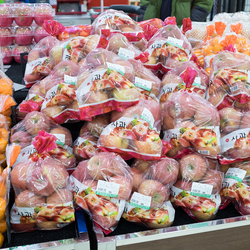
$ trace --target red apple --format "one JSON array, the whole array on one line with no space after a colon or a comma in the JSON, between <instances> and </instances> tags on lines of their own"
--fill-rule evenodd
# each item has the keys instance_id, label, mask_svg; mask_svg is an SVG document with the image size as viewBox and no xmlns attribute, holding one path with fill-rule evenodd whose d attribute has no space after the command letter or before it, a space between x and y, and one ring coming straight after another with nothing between
<instances>
[{"instance_id":1,"label":"red apple","mask_svg":"<svg viewBox=\"0 0 250 250\"><path fill-rule=\"evenodd\" d=\"M28 133L32 135L37 135L39 131L44 130L47 132L49 132L50 126L50 121L48 117L44 114L40 112L34 111L26 115L25 120L24 118L25 127Z\"/></svg>"},{"instance_id":2,"label":"red apple","mask_svg":"<svg viewBox=\"0 0 250 250\"><path fill-rule=\"evenodd\" d=\"M72 144L72 138L71 133L68 129L61 126L59 127L58 127L51 129L49 133L55 135L59 134L60 135L64 136L65 145L70 146L71 148Z\"/></svg>"},{"instance_id":3,"label":"red apple","mask_svg":"<svg viewBox=\"0 0 250 250\"><path fill-rule=\"evenodd\" d=\"M31 48L28 46L16 46L13 50L13 55L16 62L20 64L21 62L21 58L20 54L23 53L27 52L28 53L30 52Z\"/></svg>"},{"instance_id":4,"label":"red apple","mask_svg":"<svg viewBox=\"0 0 250 250\"><path fill-rule=\"evenodd\" d=\"M136 136L137 140L143 140L146 136L148 132L148 126L146 126L142 124L137 124L139 125L135 125L132 129L132 130Z\"/></svg>"},{"instance_id":5,"label":"red apple","mask_svg":"<svg viewBox=\"0 0 250 250\"><path fill-rule=\"evenodd\" d=\"M81 183L84 184L86 186L91 188L92 190L96 190L98 182L93 180L85 180Z\"/></svg>"},{"instance_id":6,"label":"red apple","mask_svg":"<svg viewBox=\"0 0 250 250\"><path fill-rule=\"evenodd\" d=\"M0 46L8 46L12 44L13 40L13 36L12 32L10 28L0 28Z\"/></svg>"},{"instance_id":7,"label":"red apple","mask_svg":"<svg viewBox=\"0 0 250 250\"><path fill-rule=\"evenodd\" d=\"M160 139L156 141L154 141L150 139L148 141L146 138L146 141L134 141L136 147L138 152L140 153L147 154L161 154L162 148L162 144ZM159 139L159 136L158 137Z\"/></svg>"},{"instance_id":8,"label":"red apple","mask_svg":"<svg viewBox=\"0 0 250 250\"><path fill-rule=\"evenodd\" d=\"M144 173L146 173L149 168L150 168L153 163L152 161L148 161L137 159L135 159L132 165L132 167L134 167L138 169Z\"/></svg>"},{"instance_id":9,"label":"red apple","mask_svg":"<svg viewBox=\"0 0 250 250\"><path fill-rule=\"evenodd\" d=\"M185 180L194 181L199 181L203 177L206 172L208 165L206 159L201 156L197 154L190 154L182 157L179 163L180 165L180 172L182 176Z\"/></svg>"},{"instance_id":10,"label":"red apple","mask_svg":"<svg viewBox=\"0 0 250 250\"><path fill-rule=\"evenodd\" d=\"M10 48L8 47L2 47L1 49L3 64L10 64L13 59L12 52Z\"/></svg>"},{"instance_id":11,"label":"red apple","mask_svg":"<svg viewBox=\"0 0 250 250\"><path fill-rule=\"evenodd\" d=\"M14 12L15 21L18 26L30 26L32 24L33 20L33 7L26 4L20 4L16 6Z\"/></svg>"},{"instance_id":12,"label":"red apple","mask_svg":"<svg viewBox=\"0 0 250 250\"><path fill-rule=\"evenodd\" d=\"M142 182L138 189L138 192L144 195L152 197L151 204L150 208L153 209L153 208L157 208L163 205L164 201L168 199L168 196L166 187L159 182L155 180L146 180Z\"/></svg>"},{"instance_id":13,"label":"red apple","mask_svg":"<svg viewBox=\"0 0 250 250\"><path fill-rule=\"evenodd\" d=\"M20 145L22 149L23 148L24 148L30 145L31 145L32 138L27 132L23 131L19 131L15 132L12 136L11 134L10 141L11 143L15 143Z\"/></svg>"},{"instance_id":14,"label":"red apple","mask_svg":"<svg viewBox=\"0 0 250 250\"><path fill-rule=\"evenodd\" d=\"M213 186L213 189L212 194L214 194L219 193L222 187L223 177L223 173L217 170L213 170L209 169L206 173L201 182L207 184L209 184Z\"/></svg>"},{"instance_id":15,"label":"red apple","mask_svg":"<svg viewBox=\"0 0 250 250\"><path fill-rule=\"evenodd\" d=\"M72 61L62 61L54 67L53 72L53 78L55 79L59 79L63 78L65 74L71 76L77 76L79 69L78 65L76 64Z\"/></svg>"},{"instance_id":16,"label":"red apple","mask_svg":"<svg viewBox=\"0 0 250 250\"><path fill-rule=\"evenodd\" d=\"M118 199L127 200L129 199L132 189L132 182L131 178L127 178L131 176L126 176L128 177L121 176L114 176L109 179L109 182L114 182L120 185L119 190L118 197L117 197Z\"/></svg>"},{"instance_id":17,"label":"red apple","mask_svg":"<svg viewBox=\"0 0 250 250\"><path fill-rule=\"evenodd\" d=\"M37 6L36 5L34 12L34 19L37 25L42 26L44 22L44 20L53 20L53 10L50 5L46 4L41 4Z\"/></svg>"},{"instance_id":18,"label":"red apple","mask_svg":"<svg viewBox=\"0 0 250 250\"><path fill-rule=\"evenodd\" d=\"M88 164L88 161L81 161L77 166L75 170L72 174L73 178L74 177L81 182L84 182L82 181L87 180L91 178L91 177L88 172L87 168Z\"/></svg>"},{"instance_id":19,"label":"red apple","mask_svg":"<svg viewBox=\"0 0 250 250\"><path fill-rule=\"evenodd\" d=\"M135 167L132 167L131 170L132 174L131 174L133 178L133 191L138 191L138 189L141 183L146 179L145 175L142 171Z\"/></svg>"},{"instance_id":20,"label":"red apple","mask_svg":"<svg viewBox=\"0 0 250 250\"><path fill-rule=\"evenodd\" d=\"M34 37L35 42L37 43L44 38L50 35L49 34L49 33L46 32L42 26L39 27L38 26L35 30Z\"/></svg>"},{"instance_id":21,"label":"red apple","mask_svg":"<svg viewBox=\"0 0 250 250\"><path fill-rule=\"evenodd\" d=\"M73 196L72 192L66 189L59 189L54 192L54 193L47 197L47 201L46 199L48 205L53 205L53 206L62 204L70 202L74 201L73 200Z\"/></svg>"},{"instance_id":22,"label":"red apple","mask_svg":"<svg viewBox=\"0 0 250 250\"><path fill-rule=\"evenodd\" d=\"M150 169L151 171L152 178L159 181L164 185L174 183L177 179L179 169L179 165L177 161L174 160L169 158L165 158L156 163L152 165Z\"/></svg>"},{"instance_id":23,"label":"red apple","mask_svg":"<svg viewBox=\"0 0 250 250\"><path fill-rule=\"evenodd\" d=\"M14 18L13 17L13 10L11 5L7 4L1 4L0 15L0 27L9 27L12 23Z\"/></svg>"},{"instance_id":24,"label":"red apple","mask_svg":"<svg viewBox=\"0 0 250 250\"><path fill-rule=\"evenodd\" d=\"M33 37L33 31L31 27L17 27L15 30L15 40L18 45L27 45L31 44Z\"/></svg>"},{"instance_id":25,"label":"red apple","mask_svg":"<svg viewBox=\"0 0 250 250\"><path fill-rule=\"evenodd\" d=\"M113 153L100 152L92 157L88 162L88 165L87 170L90 176L95 180L106 180L108 177L113 176L113 170L114 168L112 158L117 156Z\"/></svg>"},{"instance_id":26,"label":"red apple","mask_svg":"<svg viewBox=\"0 0 250 250\"><path fill-rule=\"evenodd\" d=\"M15 200L15 205L18 207L40 207L44 206L46 202L45 201L45 197L38 196L31 192L27 190L25 190L18 195Z\"/></svg>"},{"instance_id":27,"label":"red apple","mask_svg":"<svg viewBox=\"0 0 250 250\"><path fill-rule=\"evenodd\" d=\"M192 186L192 182L191 182L184 180L179 180L172 186L174 186L182 190L189 191L191 191Z\"/></svg>"},{"instance_id":28,"label":"red apple","mask_svg":"<svg viewBox=\"0 0 250 250\"><path fill-rule=\"evenodd\" d=\"M83 52L85 56L91 52L92 50L96 49L97 46L99 42L100 38L100 36L96 34L92 35L90 35L87 40L83 47Z\"/></svg>"}]
</instances>

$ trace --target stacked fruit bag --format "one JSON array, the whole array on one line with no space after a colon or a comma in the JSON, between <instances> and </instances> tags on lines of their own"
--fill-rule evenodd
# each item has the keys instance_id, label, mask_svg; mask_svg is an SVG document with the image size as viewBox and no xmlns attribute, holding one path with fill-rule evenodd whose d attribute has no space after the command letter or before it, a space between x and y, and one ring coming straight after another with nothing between
<instances>
[{"instance_id":1,"label":"stacked fruit bag","mask_svg":"<svg viewBox=\"0 0 250 250\"><path fill-rule=\"evenodd\" d=\"M171 189L171 201L177 206L181 207L193 218L199 221L204 221L212 219L215 217L221 203L220 191L222 187L223 177L223 173L217 169L218 167L214 169L207 159L199 154L192 153L186 155L181 158L179 162L180 166L180 179L175 183Z\"/></svg>"},{"instance_id":2,"label":"stacked fruit bag","mask_svg":"<svg viewBox=\"0 0 250 250\"><path fill-rule=\"evenodd\" d=\"M168 227L173 223L175 215L175 211L169 199L170 195L170 189L175 181L176 182L179 170L179 166L178 162L173 159L168 158L164 158L160 160L153 162L148 162L149 164L148 169L144 170L144 172L139 169L143 165L143 161L139 160L135 161L131 168L132 175L133 179L133 191L131 197L127 200L124 213L122 217L131 222L135 222L143 224L150 228L157 228Z\"/></svg>"},{"instance_id":3,"label":"stacked fruit bag","mask_svg":"<svg viewBox=\"0 0 250 250\"><path fill-rule=\"evenodd\" d=\"M147 44L147 48L141 55L135 58L142 61L146 67L156 72L160 71L164 74L168 72L169 70L174 68L178 66L181 62L190 61L192 54L191 55L192 49L191 45L185 36L176 25L172 24L168 24L157 31L152 37Z\"/></svg>"},{"instance_id":4,"label":"stacked fruit bag","mask_svg":"<svg viewBox=\"0 0 250 250\"><path fill-rule=\"evenodd\" d=\"M122 215L125 206L125 202L130 196L132 190L133 182L130 169L126 162L117 154L106 152L99 152L90 159L79 163L76 169L70 177L76 203L78 205L90 214L94 222L100 226L106 233L113 231L117 225Z\"/></svg>"},{"instance_id":5,"label":"stacked fruit bag","mask_svg":"<svg viewBox=\"0 0 250 250\"><path fill-rule=\"evenodd\" d=\"M74 167L75 163L75 158L71 152L72 140L70 132L65 128L54 124L48 117L41 113L35 111L28 114L23 121L13 127L10 139L11 144L9 152L12 164L11 180L15 193L15 203L11 210L11 224L14 231L18 232L31 231L37 229L58 229L74 221L73 196L70 187L68 169Z\"/></svg>"},{"instance_id":6,"label":"stacked fruit bag","mask_svg":"<svg viewBox=\"0 0 250 250\"><path fill-rule=\"evenodd\" d=\"M65 29L57 35L58 40L62 41L65 40L69 39L69 38L78 36L85 37L89 36L90 35L91 25L75 25L77 26L73 26L65 27Z\"/></svg>"}]
</instances>

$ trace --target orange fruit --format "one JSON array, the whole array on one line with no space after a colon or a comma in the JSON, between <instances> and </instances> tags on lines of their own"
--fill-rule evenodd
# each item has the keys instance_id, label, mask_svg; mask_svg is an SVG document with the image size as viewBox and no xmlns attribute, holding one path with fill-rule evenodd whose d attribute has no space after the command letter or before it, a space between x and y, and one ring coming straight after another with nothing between
<instances>
[{"instance_id":1,"label":"orange fruit","mask_svg":"<svg viewBox=\"0 0 250 250\"><path fill-rule=\"evenodd\" d=\"M0 181L0 197L5 197L6 191L6 186L4 182L2 181Z\"/></svg>"},{"instance_id":2,"label":"orange fruit","mask_svg":"<svg viewBox=\"0 0 250 250\"><path fill-rule=\"evenodd\" d=\"M0 223L0 233L3 233L7 231L7 227L6 220L1 220Z\"/></svg>"},{"instance_id":3,"label":"orange fruit","mask_svg":"<svg viewBox=\"0 0 250 250\"><path fill-rule=\"evenodd\" d=\"M4 199L0 197L0 220L4 219L5 215L6 207L6 203L5 199Z\"/></svg>"},{"instance_id":4,"label":"orange fruit","mask_svg":"<svg viewBox=\"0 0 250 250\"><path fill-rule=\"evenodd\" d=\"M0 235L0 248L2 246L4 241L4 238L1 232Z\"/></svg>"}]
</instances>

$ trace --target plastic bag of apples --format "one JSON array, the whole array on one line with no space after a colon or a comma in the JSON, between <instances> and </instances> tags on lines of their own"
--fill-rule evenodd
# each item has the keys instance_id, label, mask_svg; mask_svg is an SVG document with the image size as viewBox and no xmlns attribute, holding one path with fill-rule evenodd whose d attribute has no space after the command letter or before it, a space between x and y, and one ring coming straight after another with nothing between
<instances>
[{"instance_id":1,"label":"plastic bag of apples","mask_svg":"<svg viewBox=\"0 0 250 250\"><path fill-rule=\"evenodd\" d=\"M164 104L162 114L163 123L162 130L164 131L164 135L163 139L171 144L174 147L168 151L167 155L173 157L179 158L191 150L193 150L205 156L212 158L217 158L220 154L221 150L220 139L220 122L219 113L213 105L196 93L189 93L189 91L182 91L180 92L172 93Z\"/></svg>"},{"instance_id":2,"label":"plastic bag of apples","mask_svg":"<svg viewBox=\"0 0 250 250\"><path fill-rule=\"evenodd\" d=\"M15 192L15 202L11 210L11 226L15 232L22 232L36 230L46 230L59 229L67 225L75 220L73 204L73 195L70 188L69 175L67 171L68 166L61 161L51 156L51 152L59 150L56 141L58 141L56 136L48 133L43 130L38 132L34 126L30 131L38 133L32 142L32 146L35 150L23 148L27 150L24 154L20 146L14 143L10 146L8 153L11 161L13 165L11 173L11 182ZM26 118L26 127L31 126ZM42 120L44 126L48 126L45 120ZM54 131L60 133L55 135L62 135L61 131ZM61 130L63 128L54 128ZM28 132L18 131L24 133Z\"/></svg>"},{"instance_id":3,"label":"plastic bag of apples","mask_svg":"<svg viewBox=\"0 0 250 250\"><path fill-rule=\"evenodd\" d=\"M21 146L21 152L16 160L16 164L30 159L35 161L37 158L37 152L36 148L33 143L37 135L42 131L54 138L56 142L56 147L50 150L46 151L46 155L53 159L58 161L65 169L69 169L74 167L76 163L75 157L73 156L72 143L72 139L71 134L69 130L63 127L56 124L52 121L46 115L41 112L33 111L26 115L26 117L20 122L15 125L11 130L10 142ZM46 141L42 141L44 142L46 147Z\"/></svg>"},{"instance_id":4,"label":"plastic bag of apples","mask_svg":"<svg viewBox=\"0 0 250 250\"><path fill-rule=\"evenodd\" d=\"M156 72L160 71L163 74L167 73L171 69L176 67L182 62L189 61L192 55L192 49L191 45L185 36L176 25L169 24L159 29L149 41L147 45L147 49L136 58L142 61L146 67Z\"/></svg>"},{"instance_id":5,"label":"plastic bag of apples","mask_svg":"<svg viewBox=\"0 0 250 250\"><path fill-rule=\"evenodd\" d=\"M174 205L182 207L191 217L199 221L204 221L212 219L215 217L221 203L220 191L222 187L223 180L224 174L218 170L218 166L212 164L204 157L199 154L195 153L191 153L186 155L181 158L179 162L180 168L180 176L178 181L172 186L171 191L171 200Z\"/></svg>"},{"instance_id":6,"label":"plastic bag of apples","mask_svg":"<svg viewBox=\"0 0 250 250\"><path fill-rule=\"evenodd\" d=\"M80 116L81 120L90 120L97 115L107 113L113 110L122 111L126 108L138 103L140 93L133 82L134 80L134 69L131 63L112 52L102 49L97 49L89 53L81 66L77 79L76 88L76 95L79 105Z\"/></svg>"},{"instance_id":7,"label":"plastic bag of apples","mask_svg":"<svg viewBox=\"0 0 250 250\"><path fill-rule=\"evenodd\" d=\"M169 199L170 193L170 188L177 179L179 168L178 162L173 159L167 158L162 158L160 161L146 162L142 160L137 160L132 164L131 169L133 180L133 192L129 199L126 203L125 210L122 217L131 222L141 223L151 228L161 228L170 226L173 223L175 215L175 211Z\"/></svg>"},{"instance_id":8,"label":"plastic bag of apples","mask_svg":"<svg viewBox=\"0 0 250 250\"><path fill-rule=\"evenodd\" d=\"M103 35L106 37L113 33L121 33L127 37L130 42L137 42L144 38L144 33L142 28L130 17L122 11L110 10L108 10L102 13L96 18L91 27L91 34L94 34Z\"/></svg>"},{"instance_id":9,"label":"plastic bag of apples","mask_svg":"<svg viewBox=\"0 0 250 250\"><path fill-rule=\"evenodd\" d=\"M132 189L132 179L130 167L127 164L120 156L113 153L105 152L101 152L96 154L88 160L79 163L76 169L70 177L71 183L74 193L74 197L76 204L82 208L90 214L94 222L98 224L102 228L105 233L109 233L114 230L120 219L124 210L125 202L130 196Z\"/></svg>"},{"instance_id":10,"label":"plastic bag of apples","mask_svg":"<svg viewBox=\"0 0 250 250\"><path fill-rule=\"evenodd\" d=\"M98 142L98 146L104 150L106 150L120 153L124 159L137 158L148 160L153 160L160 159L163 153L164 149L163 143L160 137L161 117L161 110L158 101L148 96L142 94L138 104L128 108L121 112L113 111L111 114L111 123L105 127L100 136Z\"/></svg>"},{"instance_id":11,"label":"plastic bag of apples","mask_svg":"<svg viewBox=\"0 0 250 250\"><path fill-rule=\"evenodd\" d=\"M250 165L249 161L244 161L242 162L236 162L230 166L225 174L225 178L224 179L222 188L220 193L222 198L226 199L228 201L232 201L235 205L236 209L243 215L249 215L250 211L250 205L249 201L250 199L250 189L249 185L250 175Z\"/></svg>"},{"instance_id":12,"label":"plastic bag of apples","mask_svg":"<svg viewBox=\"0 0 250 250\"><path fill-rule=\"evenodd\" d=\"M205 97L206 91L208 87L209 83L209 78L207 74L203 69L198 67L193 61L186 62L179 64L181 65L171 70L166 74L164 76L161 83L161 90L159 96L158 96L162 107L163 107L168 98L173 92L177 92L182 90L186 90L197 93L203 97Z\"/></svg>"}]
</instances>

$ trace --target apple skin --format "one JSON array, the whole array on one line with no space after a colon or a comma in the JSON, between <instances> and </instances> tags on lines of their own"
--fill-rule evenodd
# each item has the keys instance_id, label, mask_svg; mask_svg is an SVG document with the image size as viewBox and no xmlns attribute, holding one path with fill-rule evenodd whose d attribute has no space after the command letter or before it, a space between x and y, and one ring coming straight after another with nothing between
<instances>
[{"instance_id":1,"label":"apple skin","mask_svg":"<svg viewBox=\"0 0 250 250\"><path fill-rule=\"evenodd\" d=\"M93 180L85 180L81 183L84 184L86 186L91 188L92 190L96 190L98 182Z\"/></svg>"},{"instance_id":2,"label":"apple skin","mask_svg":"<svg viewBox=\"0 0 250 250\"><path fill-rule=\"evenodd\" d=\"M131 170L132 174L131 174L133 178L133 186L132 190L137 192L138 189L140 185L146 178L145 174L142 171L135 167L132 167Z\"/></svg>"},{"instance_id":3,"label":"apple skin","mask_svg":"<svg viewBox=\"0 0 250 250\"><path fill-rule=\"evenodd\" d=\"M209 184L213 186L212 194L216 194L216 193L220 192L220 191L222 187L223 177L223 173L217 170L214 170L208 169L206 173L201 182L207 184Z\"/></svg>"},{"instance_id":4,"label":"apple skin","mask_svg":"<svg viewBox=\"0 0 250 250\"><path fill-rule=\"evenodd\" d=\"M132 129L132 131L135 135L137 139L138 140L142 140L147 136L148 132L148 127L142 124L137 124L139 125L135 125Z\"/></svg>"},{"instance_id":5,"label":"apple skin","mask_svg":"<svg viewBox=\"0 0 250 250\"><path fill-rule=\"evenodd\" d=\"M15 30L15 40L18 45L28 45L32 43L33 35L33 31L31 27L17 27Z\"/></svg>"},{"instance_id":6,"label":"apple skin","mask_svg":"<svg viewBox=\"0 0 250 250\"><path fill-rule=\"evenodd\" d=\"M152 197L151 204L150 208L156 208L162 206L165 200L166 201L168 199L169 195L167 188L162 184L158 181L154 180L146 180L142 182L138 189L138 192L144 195L150 196Z\"/></svg>"},{"instance_id":7,"label":"apple skin","mask_svg":"<svg viewBox=\"0 0 250 250\"><path fill-rule=\"evenodd\" d=\"M242 118L240 124L240 129L249 128L250 126L250 113L248 112L242 114Z\"/></svg>"},{"instance_id":8,"label":"apple skin","mask_svg":"<svg viewBox=\"0 0 250 250\"><path fill-rule=\"evenodd\" d=\"M34 35L34 39L36 43L37 43L44 38L50 35L45 31L43 27L37 27L35 30Z\"/></svg>"},{"instance_id":9,"label":"apple skin","mask_svg":"<svg viewBox=\"0 0 250 250\"><path fill-rule=\"evenodd\" d=\"M13 54L14 58L17 63L21 64L21 61L20 54L25 52L29 53L31 49L29 46L16 46L13 50Z\"/></svg>"},{"instance_id":10,"label":"apple skin","mask_svg":"<svg viewBox=\"0 0 250 250\"><path fill-rule=\"evenodd\" d=\"M132 189L132 182L131 178L127 178L128 176L127 177L121 176L114 176L109 179L109 182L113 182L118 184L120 185L119 192L117 198L123 200L128 200L130 196Z\"/></svg>"},{"instance_id":11,"label":"apple skin","mask_svg":"<svg viewBox=\"0 0 250 250\"><path fill-rule=\"evenodd\" d=\"M79 66L75 63L72 61L61 61L61 62L57 64L54 68L52 73L53 77L53 79L63 79L65 74L71 76L77 76L79 70Z\"/></svg>"},{"instance_id":12,"label":"apple skin","mask_svg":"<svg viewBox=\"0 0 250 250\"><path fill-rule=\"evenodd\" d=\"M33 7L24 4L20 4L21 5L17 5L19 6L15 8L14 13L14 19L17 25L20 26L30 26L32 24L33 20Z\"/></svg>"},{"instance_id":13,"label":"apple skin","mask_svg":"<svg viewBox=\"0 0 250 250\"><path fill-rule=\"evenodd\" d=\"M114 167L113 165L112 156L115 157L117 156L113 153L101 152L93 156L88 162L87 171L90 176L95 180L105 180L110 177L113 176L113 171Z\"/></svg>"},{"instance_id":14,"label":"apple skin","mask_svg":"<svg viewBox=\"0 0 250 250\"><path fill-rule=\"evenodd\" d=\"M233 108L229 107L225 107L227 108L224 108L219 111L220 119L220 127L222 132L225 133L230 133L238 129L241 123L242 113Z\"/></svg>"},{"instance_id":15,"label":"apple skin","mask_svg":"<svg viewBox=\"0 0 250 250\"><path fill-rule=\"evenodd\" d=\"M51 7L46 5L39 5L35 7L34 14L34 19L36 23L38 26L42 26L45 20L53 20L53 12Z\"/></svg>"},{"instance_id":16,"label":"apple skin","mask_svg":"<svg viewBox=\"0 0 250 250\"><path fill-rule=\"evenodd\" d=\"M11 182L14 187L20 190L24 190L28 189L28 180L30 176L35 168L34 162L27 160L26 161L18 163L13 169L11 172Z\"/></svg>"},{"instance_id":17,"label":"apple skin","mask_svg":"<svg viewBox=\"0 0 250 250\"><path fill-rule=\"evenodd\" d=\"M8 47L1 47L1 51L3 58L2 57L3 63L4 64L10 64L13 59L12 52L10 48Z\"/></svg>"},{"instance_id":18,"label":"apple skin","mask_svg":"<svg viewBox=\"0 0 250 250\"><path fill-rule=\"evenodd\" d=\"M68 129L60 126L61 127L58 127L51 129L49 133L52 134L64 134L65 136L65 145L69 146L70 147L71 147L73 142L72 143L72 138L71 133Z\"/></svg>"},{"instance_id":19,"label":"apple skin","mask_svg":"<svg viewBox=\"0 0 250 250\"><path fill-rule=\"evenodd\" d=\"M18 195L15 200L15 205L18 207L37 207L44 206L46 204L45 197L35 195L35 194L28 190L25 190Z\"/></svg>"},{"instance_id":20,"label":"apple skin","mask_svg":"<svg viewBox=\"0 0 250 250\"><path fill-rule=\"evenodd\" d=\"M87 160L85 161L81 161L77 166L75 170L72 174L73 178L74 177L81 182L83 182L83 181L91 178L91 176L89 174L87 169L88 165L88 161Z\"/></svg>"},{"instance_id":21,"label":"apple skin","mask_svg":"<svg viewBox=\"0 0 250 250\"><path fill-rule=\"evenodd\" d=\"M0 46L8 46L12 44L13 40L13 36L12 32L10 28L0 28Z\"/></svg>"},{"instance_id":22,"label":"apple skin","mask_svg":"<svg viewBox=\"0 0 250 250\"><path fill-rule=\"evenodd\" d=\"M23 131L19 130L21 131L18 131L11 135L10 140L11 143L15 143L20 145L22 149L23 148L24 148L30 145L31 145L32 138L27 132Z\"/></svg>"},{"instance_id":23,"label":"apple skin","mask_svg":"<svg viewBox=\"0 0 250 250\"><path fill-rule=\"evenodd\" d=\"M95 35L90 35L87 40L88 41L84 44L83 48L83 52L85 56L91 52L92 50L96 49L97 46L99 42L100 38L101 37L97 34L93 34Z\"/></svg>"},{"instance_id":24,"label":"apple skin","mask_svg":"<svg viewBox=\"0 0 250 250\"><path fill-rule=\"evenodd\" d=\"M197 154L190 154L182 157L179 163L180 165L180 172L182 176L185 180L192 181L197 181L201 180L205 173L206 173L208 165L206 159L201 156Z\"/></svg>"},{"instance_id":25,"label":"apple skin","mask_svg":"<svg viewBox=\"0 0 250 250\"><path fill-rule=\"evenodd\" d=\"M138 169L144 173L146 173L153 163L152 161L147 161L139 159L135 159L131 167L134 167Z\"/></svg>"},{"instance_id":26,"label":"apple skin","mask_svg":"<svg viewBox=\"0 0 250 250\"><path fill-rule=\"evenodd\" d=\"M160 182L164 185L170 184L175 182L177 179L178 174L179 170L179 166L178 162L173 159L167 158L165 158L156 163L152 165L150 169L152 178L159 181Z\"/></svg>"},{"instance_id":27,"label":"apple skin","mask_svg":"<svg viewBox=\"0 0 250 250\"><path fill-rule=\"evenodd\" d=\"M66 189L59 189L54 192L54 193L49 196L48 196L46 200L48 205L57 205L66 203L74 201L73 200L73 196L72 192Z\"/></svg>"},{"instance_id":28,"label":"apple skin","mask_svg":"<svg viewBox=\"0 0 250 250\"><path fill-rule=\"evenodd\" d=\"M191 191L192 186L192 182L191 182L184 180L179 180L172 186L174 186L182 190L189 191Z\"/></svg>"},{"instance_id":29,"label":"apple skin","mask_svg":"<svg viewBox=\"0 0 250 250\"><path fill-rule=\"evenodd\" d=\"M44 114L41 112L35 111L29 112L26 116L24 120L25 128L28 133L32 135L37 135L39 131L44 130L47 132L49 132L50 126L50 121L48 117Z\"/></svg>"},{"instance_id":30,"label":"apple skin","mask_svg":"<svg viewBox=\"0 0 250 250\"><path fill-rule=\"evenodd\" d=\"M32 173L28 181L28 188L33 192L38 195L47 196L51 195L56 189L60 188L64 188L66 187L66 183L69 176L67 171L61 163L57 160L51 158L47 158L38 162L38 166Z\"/></svg>"},{"instance_id":31,"label":"apple skin","mask_svg":"<svg viewBox=\"0 0 250 250\"><path fill-rule=\"evenodd\" d=\"M1 5L0 18L0 27L7 27L11 26L12 23L14 19L13 16L13 10L11 5L7 4L3 4Z\"/></svg>"}]
</instances>

